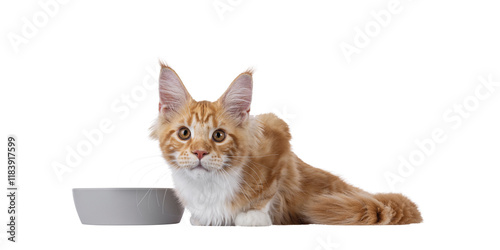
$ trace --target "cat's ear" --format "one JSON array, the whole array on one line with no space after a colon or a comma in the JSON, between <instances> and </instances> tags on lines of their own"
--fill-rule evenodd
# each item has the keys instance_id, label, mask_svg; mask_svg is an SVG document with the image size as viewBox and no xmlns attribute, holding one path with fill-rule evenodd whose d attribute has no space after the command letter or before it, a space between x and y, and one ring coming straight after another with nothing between
<instances>
[{"instance_id":1,"label":"cat's ear","mask_svg":"<svg viewBox=\"0 0 500 250\"><path fill-rule=\"evenodd\" d=\"M219 99L223 107L229 115L233 117L238 124L239 124L246 120L249 115L252 96L253 81L252 78L252 71L248 71L241 74L235 78L229 87L223 95Z\"/></svg>"},{"instance_id":2,"label":"cat's ear","mask_svg":"<svg viewBox=\"0 0 500 250\"><path fill-rule=\"evenodd\" d=\"M159 92L160 98L159 109L160 113L164 114L167 119L173 114L177 113L191 100L191 96L186 89L181 80L173 69L166 65L161 62L161 68L159 80Z\"/></svg>"}]
</instances>

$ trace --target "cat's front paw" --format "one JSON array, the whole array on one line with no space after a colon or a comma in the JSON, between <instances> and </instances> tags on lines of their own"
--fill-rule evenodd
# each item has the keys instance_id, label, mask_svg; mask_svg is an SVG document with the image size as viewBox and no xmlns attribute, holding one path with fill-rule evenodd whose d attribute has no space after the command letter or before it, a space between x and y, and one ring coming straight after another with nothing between
<instances>
[{"instance_id":1,"label":"cat's front paw","mask_svg":"<svg viewBox=\"0 0 500 250\"><path fill-rule=\"evenodd\" d=\"M270 216L266 213L258 210L251 210L249 211L240 213L236 216L235 221L235 225L238 226L270 226L272 223Z\"/></svg>"},{"instance_id":2,"label":"cat's front paw","mask_svg":"<svg viewBox=\"0 0 500 250\"><path fill-rule=\"evenodd\" d=\"M191 215L190 220L191 225L196 226L201 226L201 224L193 215L192 217Z\"/></svg>"}]
</instances>

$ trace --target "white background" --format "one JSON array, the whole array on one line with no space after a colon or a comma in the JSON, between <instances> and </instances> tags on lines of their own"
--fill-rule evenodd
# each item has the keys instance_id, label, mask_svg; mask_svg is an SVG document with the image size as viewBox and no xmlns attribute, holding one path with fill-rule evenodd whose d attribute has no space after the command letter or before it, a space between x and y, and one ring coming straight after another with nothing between
<instances>
[{"instance_id":1,"label":"white background","mask_svg":"<svg viewBox=\"0 0 500 250\"><path fill-rule=\"evenodd\" d=\"M475 89L481 85L478 76L500 82L500 5L494 1L400 1L398 9L384 25L372 26L372 36L348 61L341 49L343 43L354 45L357 29L364 30L376 20L371 13L389 10L389 1L215 1L202 1L71 1L61 4L48 15L38 1L3 1L0 5L0 85L2 150L6 151L6 136L12 133L18 137L19 160L18 243L7 242L4 235L0 240L1 249L31 249L43 247L54 249L269 249L452 249L490 249L499 248L498 235L500 124L500 88L475 104ZM251 67L255 68L252 114L274 112L288 121L293 137L293 149L304 161L338 175L350 183L374 193L393 191L384 176L389 171L398 175L399 157L407 158L418 149L414 141L428 139L434 129L443 129L447 138L393 189L402 192L418 204L425 223L406 226L272 226L267 228L191 227L187 212L180 224L157 226L87 226L80 223L73 204L71 189L75 187L159 187L172 186L167 167L159 156L158 142L148 139L148 128L157 114L158 101L157 88L147 69L157 67L157 59L164 60L175 69L195 99L216 100L237 74ZM107 119L113 123L113 131L105 134L101 143L94 146L86 157L59 181L52 167L55 162L64 163L69 150L86 140L83 132L97 129L101 121ZM459 126L442 117L449 109L465 101L476 105ZM15 47L9 39L14 35L21 36L26 19L33 24L33 18L38 18L36 32ZM213 3L232 4L231 10L218 15ZM0 232L6 231L7 209L2 204ZM134 107L126 106L122 98L133 95L143 97L132 100ZM6 187L6 172L3 166L0 187ZM147 89L142 86L144 79L155 87ZM6 166L6 153L2 153L2 165ZM117 113L113 105L123 110ZM7 203L3 194L1 204Z\"/></svg>"}]
</instances>

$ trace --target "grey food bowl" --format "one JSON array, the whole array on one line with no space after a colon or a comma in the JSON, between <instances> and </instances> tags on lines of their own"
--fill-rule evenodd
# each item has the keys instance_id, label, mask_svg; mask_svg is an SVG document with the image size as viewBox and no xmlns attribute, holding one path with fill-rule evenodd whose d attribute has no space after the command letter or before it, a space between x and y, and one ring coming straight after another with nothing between
<instances>
[{"instance_id":1,"label":"grey food bowl","mask_svg":"<svg viewBox=\"0 0 500 250\"><path fill-rule=\"evenodd\" d=\"M74 202L81 222L82 224L99 225L146 225L169 224L177 223L181 220L184 210L171 188L73 188L73 194Z\"/></svg>"}]
</instances>

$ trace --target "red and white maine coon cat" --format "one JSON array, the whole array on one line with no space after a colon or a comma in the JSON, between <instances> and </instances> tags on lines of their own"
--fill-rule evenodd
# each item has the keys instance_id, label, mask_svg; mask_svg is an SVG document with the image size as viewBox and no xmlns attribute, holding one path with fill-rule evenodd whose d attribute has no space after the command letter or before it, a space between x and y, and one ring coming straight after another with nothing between
<instances>
[{"instance_id":1,"label":"red and white maine coon cat","mask_svg":"<svg viewBox=\"0 0 500 250\"><path fill-rule=\"evenodd\" d=\"M158 119L152 128L151 137L158 139L162 153L172 171L176 193L180 201L192 214L191 221L192 225L219 225L264 226L275 224L329 224L374 225L419 223L423 220L416 205L403 195L391 193L371 194L346 183L338 177L328 172L311 166L305 163L291 151L290 141L291 137L287 124L273 114L249 115L252 96L252 72L248 71L239 75L216 102L195 101L190 95L174 70L162 63L159 81L160 102Z\"/></svg>"}]
</instances>

